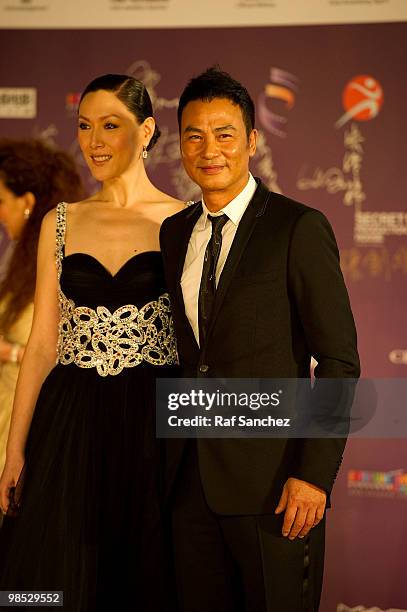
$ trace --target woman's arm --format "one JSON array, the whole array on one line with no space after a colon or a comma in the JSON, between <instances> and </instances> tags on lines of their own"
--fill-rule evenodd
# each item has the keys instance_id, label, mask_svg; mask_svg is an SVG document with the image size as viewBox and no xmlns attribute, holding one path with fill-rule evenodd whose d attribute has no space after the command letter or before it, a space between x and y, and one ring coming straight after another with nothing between
<instances>
[{"instance_id":1,"label":"woman's arm","mask_svg":"<svg viewBox=\"0 0 407 612\"><path fill-rule=\"evenodd\" d=\"M55 364L58 335L59 310L58 297L58 286L55 255L56 214L54 209L44 217L39 240L37 266L37 278L34 302L34 314L31 332L24 354L19 373L16 390L6 453L6 464L0 482L0 506L5 512L8 508L10 488L16 485L19 476L24 463L25 446L36 402L43 382Z\"/></svg>"}]
</instances>

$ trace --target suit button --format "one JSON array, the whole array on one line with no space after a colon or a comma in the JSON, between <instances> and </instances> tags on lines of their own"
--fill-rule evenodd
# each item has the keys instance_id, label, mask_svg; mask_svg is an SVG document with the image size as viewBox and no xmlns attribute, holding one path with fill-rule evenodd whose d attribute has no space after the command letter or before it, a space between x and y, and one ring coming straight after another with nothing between
<instances>
[{"instance_id":1,"label":"suit button","mask_svg":"<svg viewBox=\"0 0 407 612\"><path fill-rule=\"evenodd\" d=\"M209 366L205 364L201 364L203 365L200 365L199 370L201 373L207 373L209 369Z\"/></svg>"}]
</instances>

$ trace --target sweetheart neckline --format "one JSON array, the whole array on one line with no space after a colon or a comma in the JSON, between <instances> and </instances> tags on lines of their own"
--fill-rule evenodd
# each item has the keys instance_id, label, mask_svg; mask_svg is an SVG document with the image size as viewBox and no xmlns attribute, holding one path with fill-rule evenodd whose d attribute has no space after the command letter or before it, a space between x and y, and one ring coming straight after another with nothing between
<instances>
[{"instance_id":1,"label":"sweetheart neckline","mask_svg":"<svg viewBox=\"0 0 407 612\"><path fill-rule=\"evenodd\" d=\"M139 257L143 256L147 254L154 254L161 255L161 251L149 250L151 251L145 251L136 254L131 257L114 273L113 273L99 260L94 256L88 253L81 252L77 252L71 253L67 255L64 255L62 262L66 259L76 256L84 256L89 258L97 263L111 278L115 278L131 261Z\"/></svg>"}]
</instances>

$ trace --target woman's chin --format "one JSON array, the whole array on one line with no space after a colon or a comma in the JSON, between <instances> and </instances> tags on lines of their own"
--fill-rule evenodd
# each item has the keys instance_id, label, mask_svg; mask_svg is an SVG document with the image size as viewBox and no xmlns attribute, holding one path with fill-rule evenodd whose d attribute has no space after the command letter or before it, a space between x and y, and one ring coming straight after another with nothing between
<instances>
[{"instance_id":1,"label":"woman's chin","mask_svg":"<svg viewBox=\"0 0 407 612\"><path fill-rule=\"evenodd\" d=\"M94 179L100 182L103 182L111 180L117 178L118 174L115 172L106 168L96 168L92 167L94 168L90 168L91 173Z\"/></svg>"},{"instance_id":2,"label":"woman's chin","mask_svg":"<svg viewBox=\"0 0 407 612\"><path fill-rule=\"evenodd\" d=\"M112 168L99 168L91 167L90 170L93 177L96 181L101 181L99 182L104 183L107 181L111 181L120 177L122 173L117 171Z\"/></svg>"}]
</instances>

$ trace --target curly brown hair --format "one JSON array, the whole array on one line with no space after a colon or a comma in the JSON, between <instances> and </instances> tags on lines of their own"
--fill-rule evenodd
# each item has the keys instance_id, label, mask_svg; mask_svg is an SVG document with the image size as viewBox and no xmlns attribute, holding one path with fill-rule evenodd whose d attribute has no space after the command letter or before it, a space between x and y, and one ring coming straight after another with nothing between
<instances>
[{"instance_id":1,"label":"curly brown hair","mask_svg":"<svg viewBox=\"0 0 407 612\"><path fill-rule=\"evenodd\" d=\"M39 140L14 140L1 138L0 143L0 177L8 189L18 196L31 192L35 198L35 205L18 241L10 261L7 273L0 287L0 301L5 300L5 308L0 317L0 332L5 335L26 307L33 299L36 281L36 263L38 242L43 216L60 201L77 201L83 198L84 192L81 178L70 155L63 151L54 149Z\"/></svg>"}]
</instances>

